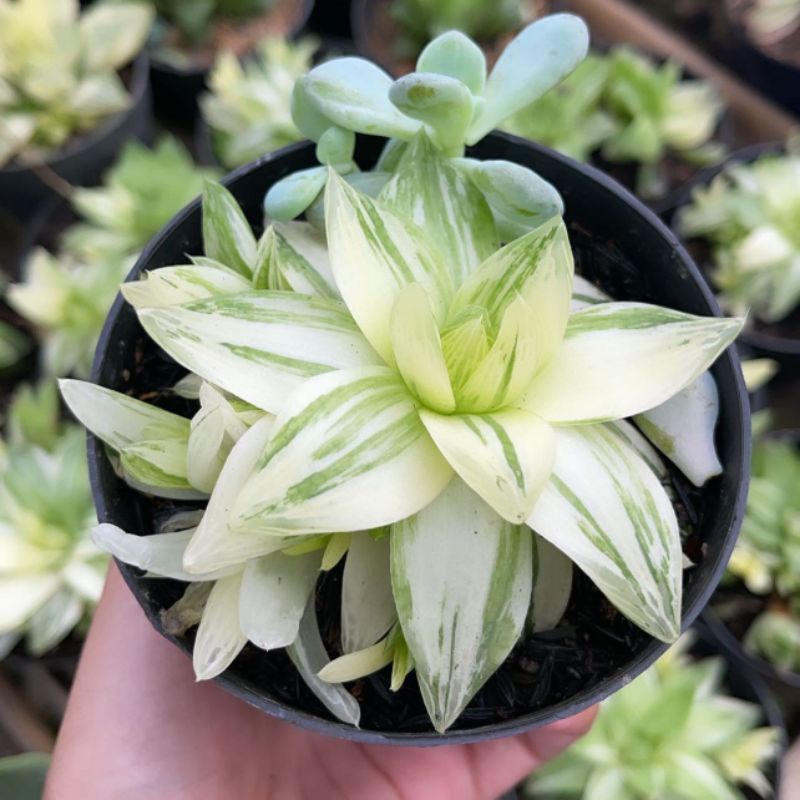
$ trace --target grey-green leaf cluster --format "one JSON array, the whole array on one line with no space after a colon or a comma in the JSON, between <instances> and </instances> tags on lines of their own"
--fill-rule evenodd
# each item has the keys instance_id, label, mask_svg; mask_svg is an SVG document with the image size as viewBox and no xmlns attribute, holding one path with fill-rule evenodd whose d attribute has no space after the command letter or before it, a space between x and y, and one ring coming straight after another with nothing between
<instances>
[{"instance_id":1,"label":"grey-green leaf cluster","mask_svg":"<svg viewBox=\"0 0 800 800\"><path fill-rule=\"evenodd\" d=\"M126 109L132 100L118 71L134 58L145 43L153 17L151 8L144 2L99 3L81 14L77 0L1 0L0 9L0 167L13 160L24 163L45 161L74 137L92 130L105 119Z\"/></svg>"}]
</instances>

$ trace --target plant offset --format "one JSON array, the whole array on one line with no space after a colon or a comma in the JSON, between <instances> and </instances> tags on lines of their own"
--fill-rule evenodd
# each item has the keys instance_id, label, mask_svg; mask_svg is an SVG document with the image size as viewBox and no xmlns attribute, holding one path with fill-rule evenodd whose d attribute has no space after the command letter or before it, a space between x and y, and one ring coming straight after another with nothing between
<instances>
[{"instance_id":1,"label":"plant offset","mask_svg":"<svg viewBox=\"0 0 800 800\"><path fill-rule=\"evenodd\" d=\"M656 444L699 485L721 470L713 449L717 389L707 369L740 331L741 320L699 317L645 303L612 301L575 274L558 190L522 165L464 157L464 148L555 85L579 63L588 49L588 32L580 19L560 14L530 25L509 45L487 78L484 56L476 45L457 32L440 36L421 53L417 71L397 81L357 57L328 61L297 82L293 96L294 123L316 143L320 166L287 176L269 189L264 203L272 222L258 240L231 195L218 184L207 184L203 199L204 252L186 264L160 268L121 288L151 339L190 372L175 390L200 402L192 420L92 384L64 380L61 391L74 414L105 443L119 476L145 494L180 500L209 500L204 512L179 511L162 532L146 536L101 524L94 539L104 549L149 572L191 582L182 600L164 615L173 633L199 623L194 649L195 674L203 680L224 671L248 641L266 650L285 647L310 688L337 718L358 725L360 705L342 684L392 664L391 685L396 690L413 670L434 728L445 731L524 635L556 626L569 598L574 562L623 614L656 638L673 642L680 632L683 559L677 515L663 483L666 469L661 457L627 418L636 416ZM333 661L321 641L314 599L317 577L343 560L341 640ZM375 169L362 173L353 158L356 132L390 138Z\"/></svg>"}]
</instances>

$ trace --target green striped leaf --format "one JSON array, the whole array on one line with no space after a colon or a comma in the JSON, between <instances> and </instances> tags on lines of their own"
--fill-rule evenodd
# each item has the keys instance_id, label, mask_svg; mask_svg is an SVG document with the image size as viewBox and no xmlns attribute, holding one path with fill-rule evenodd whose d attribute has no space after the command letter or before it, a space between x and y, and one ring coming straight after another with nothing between
<instances>
[{"instance_id":1,"label":"green striped leaf","mask_svg":"<svg viewBox=\"0 0 800 800\"><path fill-rule=\"evenodd\" d=\"M219 295L234 294L249 290L251 284L240 275L226 268L216 268L192 264L179 266L164 267L145 273L143 279L121 284L120 290L126 301L136 308L178 305Z\"/></svg>"},{"instance_id":2,"label":"green striped leaf","mask_svg":"<svg viewBox=\"0 0 800 800\"><path fill-rule=\"evenodd\" d=\"M377 539L365 532L352 535L345 563L342 582L341 611L341 645L344 653L351 653L371 646L387 633L397 618L391 587L390 568L390 551L389 536L385 535Z\"/></svg>"},{"instance_id":3,"label":"green striped leaf","mask_svg":"<svg viewBox=\"0 0 800 800\"><path fill-rule=\"evenodd\" d=\"M242 578L239 607L239 619L242 630L249 641L265 651L287 646L293 643L297 637L301 619L316 582L321 560L321 551L316 551L305 555L293 556L276 553L248 561L245 566Z\"/></svg>"},{"instance_id":4,"label":"green striped leaf","mask_svg":"<svg viewBox=\"0 0 800 800\"><path fill-rule=\"evenodd\" d=\"M533 589L528 616L530 628L533 633L545 632L554 629L560 622L566 610L571 596L573 568L572 562L563 553L542 537L534 534L533 539Z\"/></svg>"},{"instance_id":5,"label":"green striped leaf","mask_svg":"<svg viewBox=\"0 0 800 800\"><path fill-rule=\"evenodd\" d=\"M331 370L380 363L378 357L361 334L341 302L325 298L304 296L289 292L252 291L247 293L216 298L176 307L139 310L139 319L151 338L183 366L221 388L263 410L274 413L282 407L288 395L308 378Z\"/></svg>"},{"instance_id":6,"label":"green striped leaf","mask_svg":"<svg viewBox=\"0 0 800 800\"><path fill-rule=\"evenodd\" d=\"M387 368L370 367L336 372L309 379L294 393L278 418L271 439L252 476L244 484L232 511L232 525L238 531L292 534L357 531L384 526L414 513L432 501L446 484L452 473L421 424L415 405L399 377Z\"/></svg>"},{"instance_id":7,"label":"green striped leaf","mask_svg":"<svg viewBox=\"0 0 800 800\"><path fill-rule=\"evenodd\" d=\"M528 520L531 527L571 559L598 587L620 611L648 633L665 641L674 641L680 632L682 578L682 555L677 520L671 502L659 480L639 454L614 432L601 425L556 429L556 458L552 476Z\"/></svg>"},{"instance_id":8,"label":"green striped leaf","mask_svg":"<svg viewBox=\"0 0 800 800\"><path fill-rule=\"evenodd\" d=\"M242 574L239 572L215 582L205 605L193 647L193 666L197 680L205 680L213 678L222 673L233 661L245 645L247 640L239 625L239 602L242 579Z\"/></svg>"},{"instance_id":9,"label":"green striped leaf","mask_svg":"<svg viewBox=\"0 0 800 800\"><path fill-rule=\"evenodd\" d=\"M425 134L418 134L410 145L394 174L380 194L380 200L423 229L446 257L449 269L453 275L456 286L460 285L474 269L499 248L499 242L492 214L482 194L467 177L454 167L451 161L437 152Z\"/></svg>"},{"instance_id":10,"label":"green striped leaf","mask_svg":"<svg viewBox=\"0 0 800 800\"><path fill-rule=\"evenodd\" d=\"M481 415L440 415L423 409L419 416L439 449L462 480L502 517L515 524L523 523L530 514L539 495L550 475L555 455L555 436L551 427L539 417L521 410L510 410Z\"/></svg>"},{"instance_id":11,"label":"green striped leaf","mask_svg":"<svg viewBox=\"0 0 800 800\"><path fill-rule=\"evenodd\" d=\"M563 342L548 365L538 374L529 387L523 402L526 407L550 421L561 424L595 422L628 417L655 407L680 391L711 365L742 329L743 320L713 317L702 317L647 304L627 302L600 304L575 313L570 317Z\"/></svg>"},{"instance_id":12,"label":"green striped leaf","mask_svg":"<svg viewBox=\"0 0 800 800\"><path fill-rule=\"evenodd\" d=\"M235 198L225 187L218 183L206 181L202 197L202 227L205 256L221 263L248 278L252 276L252 270L256 259L257 243L251 228Z\"/></svg>"},{"instance_id":13,"label":"green striped leaf","mask_svg":"<svg viewBox=\"0 0 800 800\"><path fill-rule=\"evenodd\" d=\"M410 392L430 407L445 412L455 410L456 403L442 348L434 311L427 291L420 284L412 283L400 290L392 310L390 325L392 345L398 368Z\"/></svg>"},{"instance_id":14,"label":"green striped leaf","mask_svg":"<svg viewBox=\"0 0 800 800\"><path fill-rule=\"evenodd\" d=\"M190 420L122 394L91 383L69 379L60 379L59 386L62 396L69 409L79 422L110 447L118 451L129 445L148 440L187 441L190 428Z\"/></svg>"},{"instance_id":15,"label":"green striped leaf","mask_svg":"<svg viewBox=\"0 0 800 800\"><path fill-rule=\"evenodd\" d=\"M330 171L325 198L326 230L332 267L337 285L348 308L366 337L388 364L394 363L389 324L392 307L399 290L415 281L428 289L433 299L437 318L441 317L453 290L451 277L446 268L442 256L417 226L396 214L385 205L355 190L335 173Z\"/></svg>"},{"instance_id":16,"label":"green striped leaf","mask_svg":"<svg viewBox=\"0 0 800 800\"><path fill-rule=\"evenodd\" d=\"M455 479L439 497L421 512L394 525L390 534L392 585L402 631L413 658L423 699L435 729L442 732L452 725L475 694L507 656L521 634L531 598L531 532L503 520L459 479Z\"/></svg>"},{"instance_id":17,"label":"green striped leaf","mask_svg":"<svg viewBox=\"0 0 800 800\"><path fill-rule=\"evenodd\" d=\"M268 536L237 533L229 527L229 512L242 485L254 469L270 438L274 421L269 417L264 417L245 433L233 447L216 482L204 514L184 553L183 566L188 573L201 575L210 571L239 565L248 560L261 557L280 550L286 546L286 540L278 536Z\"/></svg>"},{"instance_id":18,"label":"green striped leaf","mask_svg":"<svg viewBox=\"0 0 800 800\"><path fill-rule=\"evenodd\" d=\"M188 442L171 440L147 440L127 445L119 451L119 462L124 480L132 487L144 493L160 497L178 500L193 500L207 498L207 493L194 487L188 480L187 465Z\"/></svg>"},{"instance_id":19,"label":"green striped leaf","mask_svg":"<svg viewBox=\"0 0 800 800\"><path fill-rule=\"evenodd\" d=\"M597 304L611 301L612 298L605 293L592 283L578 274L573 276L573 288L571 306L572 313Z\"/></svg>"}]
</instances>

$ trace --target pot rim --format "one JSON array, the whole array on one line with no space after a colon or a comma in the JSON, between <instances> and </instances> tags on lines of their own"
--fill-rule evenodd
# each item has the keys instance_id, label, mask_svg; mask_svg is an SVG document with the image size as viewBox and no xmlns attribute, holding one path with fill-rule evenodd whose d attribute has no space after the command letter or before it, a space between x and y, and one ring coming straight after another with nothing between
<instances>
[{"instance_id":1,"label":"pot rim","mask_svg":"<svg viewBox=\"0 0 800 800\"><path fill-rule=\"evenodd\" d=\"M652 639L623 670L599 682L591 688L552 705L512 719L463 730L451 730L443 734L432 732L386 732L356 728L340 721L326 719L264 696L226 672L214 680L232 694L274 716L315 732L364 743L387 743L410 746L460 744L511 736L573 715L595 704L624 686L648 667L668 649L668 644ZM658 217L631 193L594 167L576 162L550 149L510 134L496 131L489 135L493 141L531 149L574 172L581 172L626 205L640 218L642 225L664 240L673 253L676 267L685 270L712 315L721 316L719 306L696 266L675 236ZM730 513L730 524L715 558L703 563L709 575L690 602L683 602L682 631L691 626L709 600L721 577L734 546L746 502L749 470L743 469L733 497L726 500ZM736 389L730 399L744 464L750 464L749 401L735 348L729 347L717 360L729 369ZM89 469L93 495L100 521L111 519L111 503L101 490L100 471L105 459L102 445L92 434L88 434ZM170 221L142 252L126 280L138 275L151 257L185 221L200 211L201 198L197 198ZM102 365L118 344L111 336L113 326L124 305L122 295L118 294L110 310L98 342L91 377L92 382L99 383ZM267 163L274 162L304 149L311 152L314 144L304 141L282 148L234 171L221 180L228 188L239 179ZM152 623L160 633L189 654L190 648L176 637L165 634L159 624L158 613L148 606L137 585L137 569L116 561L124 578Z\"/></svg>"}]
</instances>

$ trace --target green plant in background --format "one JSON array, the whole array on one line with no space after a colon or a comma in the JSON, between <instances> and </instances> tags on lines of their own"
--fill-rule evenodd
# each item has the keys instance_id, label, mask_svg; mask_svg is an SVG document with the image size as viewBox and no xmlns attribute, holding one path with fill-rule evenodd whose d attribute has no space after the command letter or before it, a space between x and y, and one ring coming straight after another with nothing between
<instances>
[{"instance_id":1,"label":"green plant in background","mask_svg":"<svg viewBox=\"0 0 800 800\"><path fill-rule=\"evenodd\" d=\"M51 760L51 755L43 753L30 752L17 755L0 758L0 795L15 800L41 800L43 793L46 776Z\"/></svg>"},{"instance_id":2,"label":"green plant in background","mask_svg":"<svg viewBox=\"0 0 800 800\"><path fill-rule=\"evenodd\" d=\"M538 800L709 800L743 800L745 787L765 798L772 793L764 771L779 753L781 733L778 728L756 727L762 718L760 707L727 695L722 688L725 662L716 657L693 661L686 656L686 637L648 670L604 703L591 731L565 753L538 770L523 787L523 797Z\"/></svg>"},{"instance_id":3,"label":"green plant in background","mask_svg":"<svg viewBox=\"0 0 800 800\"><path fill-rule=\"evenodd\" d=\"M125 146L118 161L108 172L102 185L95 188L76 188L70 199L81 220L66 231L55 255L38 246L23 267L23 282L8 287L7 300L16 311L36 326L42 345L43 368L48 375L89 375L97 339L121 281L133 265L138 252L172 216L200 193L204 178L216 174L213 170L197 170L185 149L175 140L166 137L152 151L136 141Z\"/></svg>"},{"instance_id":4,"label":"green plant in background","mask_svg":"<svg viewBox=\"0 0 800 800\"><path fill-rule=\"evenodd\" d=\"M713 179L708 187L699 187L694 190L691 203L682 210L679 227L685 236L706 238L713 247L714 269L712 279L727 310L735 314L750 309L756 318L768 323L780 321L792 312L800 301L800 153L796 142L790 142L785 155L764 155L749 163L733 163Z\"/></svg>"},{"instance_id":5,"label":"green plant in background","mask_svg":"<svg viewBox=\"0 0 800 800\"><path fill-rule=\"evenodd\" d=\"M18 363L31 349L31 345L29 339L22 333L7 323L0 322L0 370L8 369Z\"/></svg>"},{"instance_id":6,"label":"green plant in background","mask_svg":"<svg viewBox=\"0 0 800 800\"><path fill-rule=\"evenodd\" d=\"M800 25L800 0L754 0L744 17L748 33L755 42L762 46L770 46L785 39L797 30Z\"/></svg>"},{"instance_id":7,"label":"green plant in background","mask_svg":"<svg viewBox=\"0 0 800 800\"><path fill-rule=\"evenodd\" d=\"M160 17L177 28L186 42L193 46L202 45L209 37L214 23L218 21L238 21L256 17L270 9L276 0L194 0L190 2L183 0L151 0L153 6Z\"/></svg>"},{"instance_id":8,"label":"green plant in background","mask_svg":"<svg viewBox=\"0 0 800 800\"><path fill-rule=\"evenodd\" d=\"M132 100L116 70L127 64L144 45L152 20L152 10L144 3L126 2L113 5L99 3L79 15L78 0L2 0L0 6L0 167L15 159L24 162L39 162L64 145L71 137L95 128L102 120L127 108Z\"/></svg>"},{"instance_id":9,"label":"green plant in background","mask_svg":"<svg viewBox=\"0 0 800 800\"><path fill-rule=\"evenodd\" d=\"M306 38L294 43L272 37L261 43L252 57L242 65L233 53L226 52L219 55L208 80L210 91L200 98L201 113L210 130L215 155L224 166L231 169L250 162L262 155L304 138L294 124L291 114L291 96L296 80L310 70L312 58L318 47L318 40Z\"/></svg>"},{"instance_id":10,"label":"green plant in background","mask_svg":"<svg viewBox=\"0 0 800 800\"><path fill-rule=\"evenodd\" d=\"M747 648L763 656L780 668L800 672L800 498L797 491L800 486L800 451L795 443L767 437L757 442L753 455L751 480L746 513L739 540L728 566L730 574L743 581L749 592L768 599L765 610L754 620L747 632L744 643Z\"/></svg>"},{"instance_id":11,"label":"green plant in background","mask_svg":"<svg viewBox=\"0 0 800 800\"><path fill-rule=\"evenodd\" d=\"M0 441L0 652L4 655L24 636L29 652L39 655L54 647L90 613L99 598L108 557L91 542L90 531L97 521L90 493L83 431L75 425L58 423L58 397L54 383L43 383L37 388L23 387L16 393L7 413L4 439Z\"/></svg>"},{"instance_id":12,"label":"green plant in background","mask_svg":"<svg viewBox=\"0 0 800 800\"><path fill-rule=\"evenodd\" d=\"M648 441L626 420L662 406L693 385L737 334L742 320L698 317L643 303L615 303L573 275L573 259L557 190L519 164L463 158L464 148L559 82L586 54L589 34L579 18L559 14L529 26L508 46L487 78L483 52L461 33L435 39L420 56L419 71L396 81L361 58L343 58L320 65L297 83L292 97L295 124L315 141L322 166L289 175L269 189L265 203L273 222L258 240L229 191L210 182L203 196L204 253L187 264L157 269L121 289L150 337L191 374L176 390L200 401L192 420L93 384L62 380L62 393L74 415L105 443L120 477L145 494L180 500L208 500L205 511L180 514L166 530L146 537L101 524L94 541L131 565L191 583L183 598L164 618L175 633L198 623L193 663L198 679L211 678L226 669L248 641L266 650L285 646L306 682L338 718L357 725L359 704L341 684L391 664L393 689L414 669L433 726L447 730L524 633L556 624L569 598L573 562L578 565L621 612L654 636L671 642L680 629L683 561L676 513L663 483L666 468ZM341 656L331 662L320 639L313 596L318 575L343 559ZM356 131L392 137L374 171L361 173L352 160ZM651 425L676 459L685 444L654 421ZM706 375L704 406L715 408L716 386ZM289 220L306 210L313 223Z\"/></svg>"}]
</instances>

